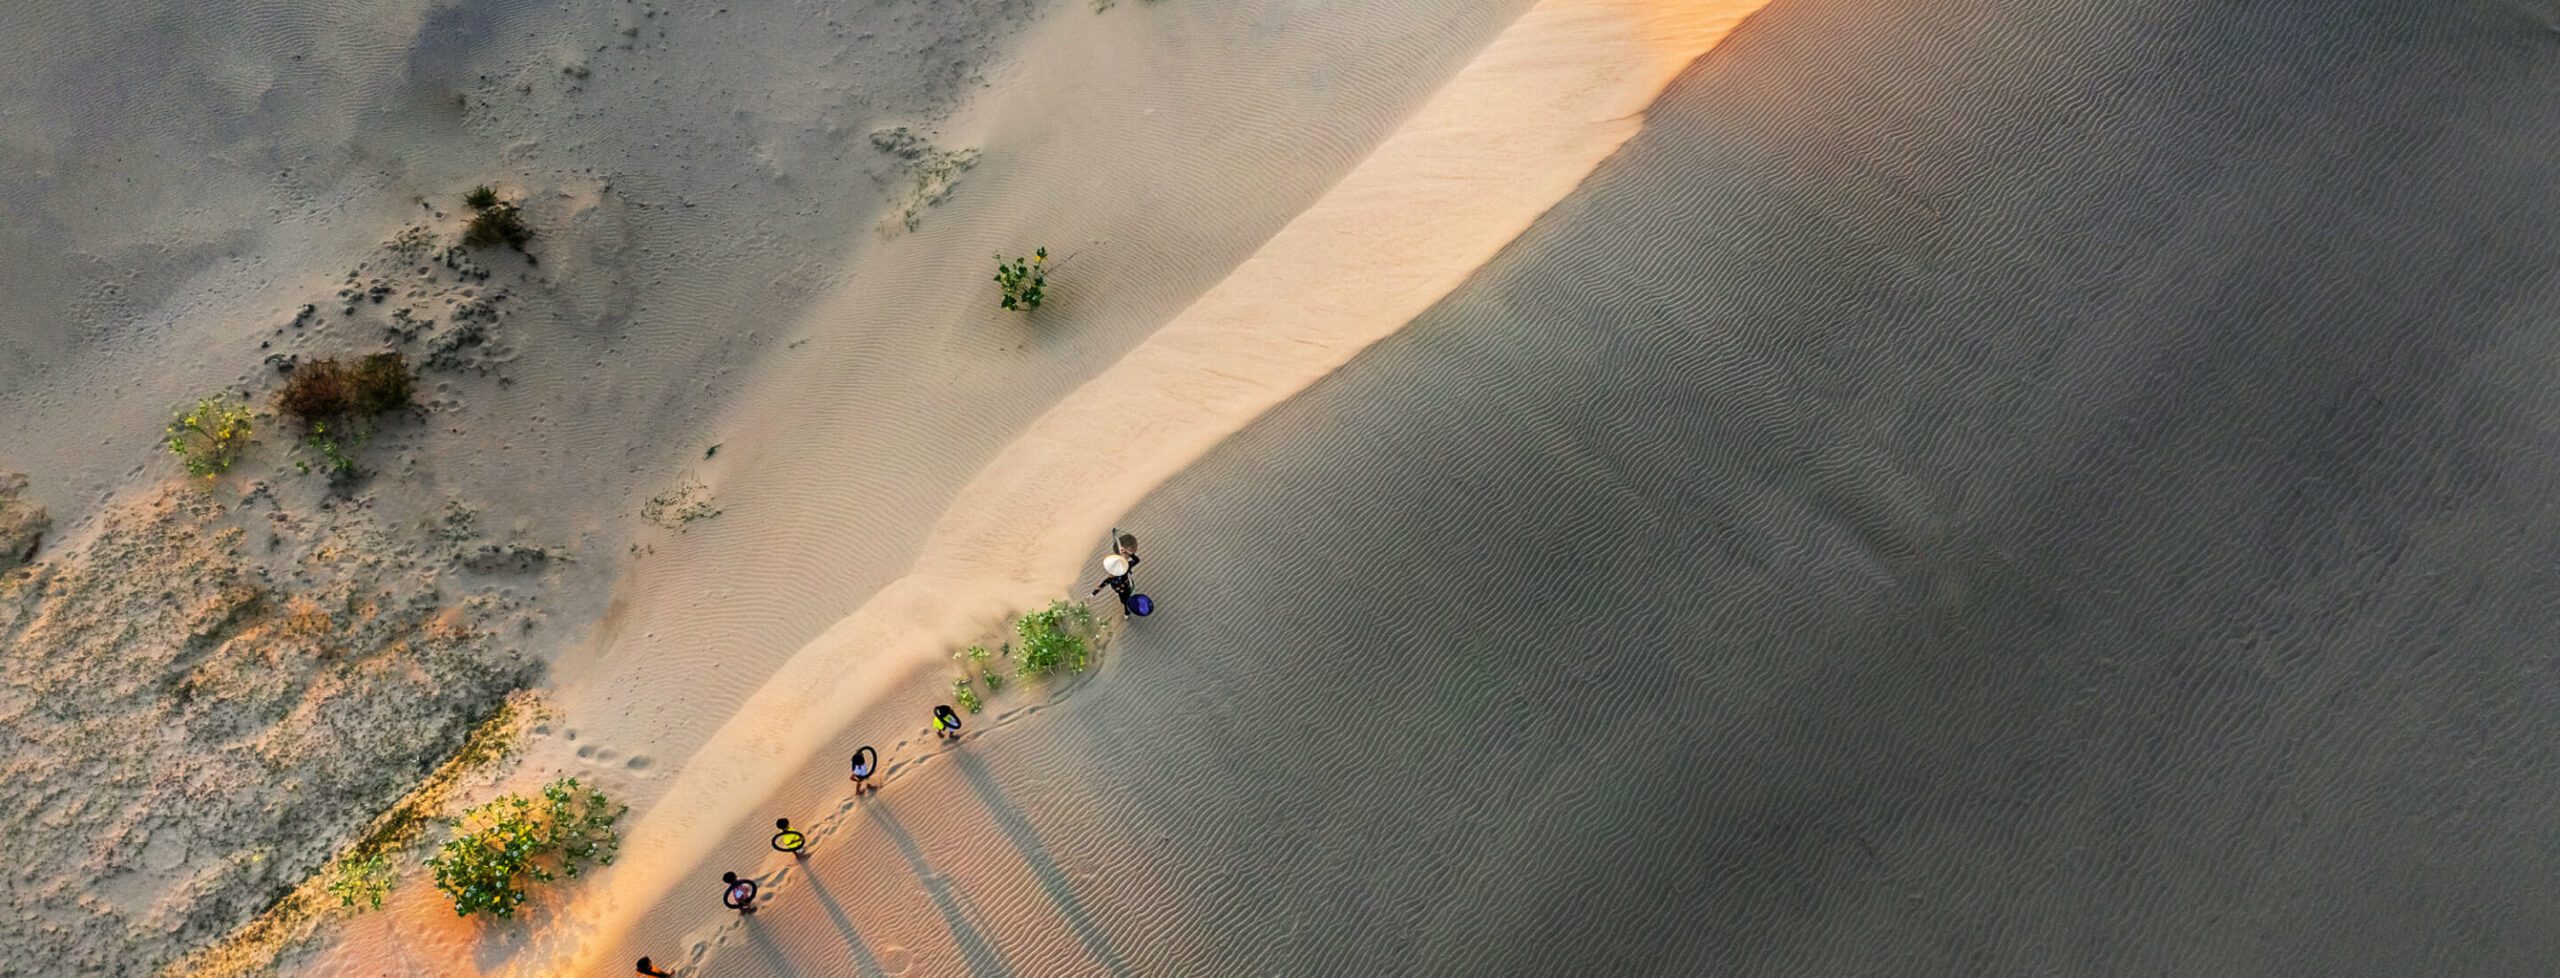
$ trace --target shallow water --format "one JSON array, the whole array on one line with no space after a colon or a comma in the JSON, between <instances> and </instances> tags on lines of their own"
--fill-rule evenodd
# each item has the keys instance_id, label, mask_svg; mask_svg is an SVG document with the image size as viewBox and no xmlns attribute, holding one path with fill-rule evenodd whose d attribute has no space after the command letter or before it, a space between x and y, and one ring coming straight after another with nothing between
<instances>
[{"instance_id":1,"label":"shallow water","mask_svg":"<svg viewBox=\"0 0 2560 978\"><path fill-rule=\"evenodd\" d=\"M2560 197L2548 179L2560 97L2552 12L2518 4L2128 5L1781 3L1690 73L1622 156L1444 306L1234 441L1130 515L1159 611L1117 645L1104 674L970 776L1073 938L1058 972L1143 973L1171 941L1235 974L2542 974L2560 959L2552 745L2560 742L2554 468L2560 465L2560 403L2550 397Z\"/></svg>"}]
</instances>

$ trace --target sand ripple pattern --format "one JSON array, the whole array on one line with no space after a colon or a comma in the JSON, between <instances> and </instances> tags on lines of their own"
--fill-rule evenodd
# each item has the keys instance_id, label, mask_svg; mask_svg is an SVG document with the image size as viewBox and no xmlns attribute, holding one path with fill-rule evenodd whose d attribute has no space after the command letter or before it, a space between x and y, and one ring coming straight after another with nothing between
<instances>
[{"instance_id":1,"label":"sand ripple pattern","mask_svg":"<svg viewBox=\"0 0 2560 978\"><path fill-rule=\"evenodd\" d=\"M2342 3L2322 7L1778 3L1692 72L1618 159L1456 297L1229 444L1123 521L1145 535L1160 614L1123 639L1102 679L987 760L991 800L1038 798L1037 836L1082 885L1057 934L993 934L983 973L1104 974L1113 955L1184 974L2006 974L2537 975L2560 960L2552 832L2560 722L2560 536L2560 403L2551 396L2560 213L2544 150L2560 127L2560 65L2527 7Z\"/></svg>"}]
</instances>

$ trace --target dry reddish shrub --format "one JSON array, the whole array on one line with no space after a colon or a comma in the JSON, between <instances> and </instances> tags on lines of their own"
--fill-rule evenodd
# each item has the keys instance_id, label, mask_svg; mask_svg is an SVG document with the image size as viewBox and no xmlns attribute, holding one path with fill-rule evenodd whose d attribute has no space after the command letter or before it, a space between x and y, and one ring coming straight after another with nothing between
<instances>
[{"instance_id":1,"label":"dry reddish shrub","mask_svg":"<svg viewBox=\"0 0 2560 978\"><path fill-rule=\"evenodd\" d=\"M277 411L298 420L304 428L334 420L377 415L409 406L414 399L414 381L404 355L397 352L371 354L350 365L334 359L323 359L297 365L276 397Z\"/></svg>"}]
</instances>

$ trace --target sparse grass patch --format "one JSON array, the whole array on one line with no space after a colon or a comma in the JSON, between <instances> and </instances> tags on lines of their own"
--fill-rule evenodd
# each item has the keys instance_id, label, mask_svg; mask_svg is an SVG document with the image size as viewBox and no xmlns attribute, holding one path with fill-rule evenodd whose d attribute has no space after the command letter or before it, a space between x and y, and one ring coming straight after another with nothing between
<instances>
[{"instance_id":1,"label":"sparse grass patch","mask_svg":"<svg viewBox=\"0 0 2560 978\"><path fill-rule=\"evenodd\" d=\"M711 496L707 486L688 477L675 488L653 496L642 505L641 515L645 521L666 528L675 529L694 522L719 516L722 511L711 504Z\"/></svg>"},{"instance_id":2,"label":"sparse grass patch","mask_svg":"<svg viewBox=\"0 0 2560 978\"><path fill-rule=\"evenodd\" d=\"M475 210L486 210L495 206L500 202L496 189L484 184L475 187L464 195L464 199L467 205Z\"/></svg>"},{"instance_id":3,"label":"sparse grass patch","mask_svg":"<svg viewBox=\"0 0 2560 978\"><path fill-rule=\"evenodd\" d=\"M388 893L398 878L388 853L377 852L367 857L344 860L337 864L336 870L329 878L328 891L339 899L341 908L359 912L381 909Z\"/></svg>"},{"instance_id":4,"label":"sparse grass patch","mask_svg":"<svg viewBox=\"0 0 2560 978\"><path fill-rule=\"evenodd\" d=\"M523 220L519 208L514 203L498 202L477 211L466 226L463 243L476 248L490 248L503 244L518 250L536 234Z\"/></svg>"},{"instance_id":5,"label":"sparse grass patch","mask_svg":"<svg viewBox=\"0 0 2560 978\"><path fill-rule=\"evenodd\" d=\"M1088 605L1058 599L1042 610L1025 614L1016 621L1015 630L1021 644L1019 659L1024 676L1044 676L1058 672L1080 673L1089 666L1096 619Z\"/></svg>"},{"instance_id":6,"label":"sparse grass patch","mask_svg":"<svg viewBox=\"0 0 2560 978\"><path fill-rule=\"evenodd\" d=\"M952 684L954 702L969 713L974 714L981 712L982 706L969 676L963 676L955 679Z\"/></svg>"},{"instance_id":7,"label":"sparse grass patch","mask_svg":"<svg viewBox=\"0 0 2560 978\"><path fill-rule=\"evenodd\" d=\"M1045 247L1040 247L1028 258L1017 257L1009 263L1000 253L996 255L997 271L994 280L1000 285L1000 306L1010 311L1028 311L1038 309L1045 296L1045 265L1047 254Z\"/></svg>"},{"instance_id":8,"label":"sparse grass patch","mask_svg":"<svg viewBox=\"0 0 2560 978\"><path fill-rule=\"evenodd\" d=\"M248 406L219 396L202 399L192 408L177 414L166 429L168 450L180 456L188 473L210 478L228 471L249 445L253 429L252 412Z\"/></svg>"},{"instance_id":9,"label":"sparse grass patch","mask_svg":"<svg viewBox=\"0 0 2560 978\"><path fill-rule=\"evenodd\" d=\"M604 794L571 778L562 778L545 785L538 800L511 793L472 808L454 820L456 834L426 864L433 870L438 888L452 898L458 917L485 911L506 919L527 901L527 885L579 874L586 865L610 865L620 840L612 826L626 808L613 805Z\"/></svg>"}]
</instances>

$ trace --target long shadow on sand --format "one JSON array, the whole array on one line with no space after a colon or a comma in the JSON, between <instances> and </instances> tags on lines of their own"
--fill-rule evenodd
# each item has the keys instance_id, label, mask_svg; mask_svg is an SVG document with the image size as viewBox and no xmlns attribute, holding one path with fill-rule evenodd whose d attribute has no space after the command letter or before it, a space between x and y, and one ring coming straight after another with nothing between
<instances>
[{"instance_id":1,"label":"long shadow on sand","mask_svg":"<svg viewBox=\"0 0 2560 978\"><path fill-rule=\"evenodd\" d=\"M886 972L866 944L838 901L813 870L802 873L812 893L840 932L855 963L857 974L886 976Z\"/></svg>"},{"instance_id":2,"label":"long shadow on sand","mask_svg":"<svg viewBox=\"0 0 2560 978\"><path fill-rule=\"evenodd\" d=\"M873 804L869 809L875 821L898 848L941 912L972 974L981 978L999 978L1013 973L992 941L971 924L952 893L948 881L933 871L925 861L919 846L885 805Z\"/></svg>"},{"instance_id":3,"label":"long shadow on sand","mask_svg":"<svg viewBox=\"0 0 2560 978\"><path fill-rule=\"evenodd\" d=\"M1126 963L1086 912L1061 868L1050 858L1034 829L1014 804L1003 794L978 758L963 752L953 758L958 770L989 812L1008 842L1016 849L1073 932L1102 967L1116 978L1127 978L1131 973Z\"/></svg>"},{"instance_id":4,"label":"long shadow on sand","mask_svg":"<svg viewBox=\"0 0 2560 978\"><path fill-rule=\"evenodd\" d=\"M751 924L743 928L750 944L754 945L766 960L774 975L790 975L794 973L787 960L765 929Z\"/></svg>"}]
</instances>

